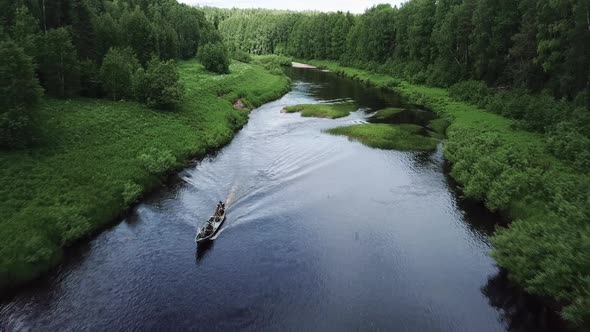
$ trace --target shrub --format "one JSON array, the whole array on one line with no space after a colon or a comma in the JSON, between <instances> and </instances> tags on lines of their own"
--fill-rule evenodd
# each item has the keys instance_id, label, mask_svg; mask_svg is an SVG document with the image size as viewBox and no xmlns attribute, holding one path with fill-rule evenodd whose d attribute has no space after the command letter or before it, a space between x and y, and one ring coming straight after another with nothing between
<instances>
[{"instance_id":1,"label":"shrub","mask_svg":"<svg viewBox=\"0 0 590 332\"><path fill-rule=\"evenodd\" d=\"M42 91L38 81L35 76L32 61L29 56L25 55L24 50L11 41L0 42L0 85L0 147L4 147L11 148L24 146L30 143L32 134L32 117L40 98Z\"/></svg>"},{"instance_id":2,"label":"shrub","mask_svg":"<svg viewBox=\"0 0 590 332\"><path fill-rule=\"evenodd\" d=\"M478 81L470 80L457 83L453 85L449 88L449 95L453 98L471 103L478 106L478 107L483 108L486 106L487 100L491 93L487 86L484 82Z\"/></svg>"},{"instance_id":3,"label":"shrub","mask_svg":"<svg viewBox=\"0 0 590 332\"><path fill-rule=\"evenodd\" d=\"M232 52L232 59L236 60L240 62L246 63L250 63L252 61L252 57L248 53L241 50L236 50Z\"/></svg>"},{"instance_id":4,"label":"shrub","mask_svg":"<svg viewBox=\"0 0 590 332\"><path fill-rule=\"evenodd\" d=\"M139 158L143 166L146 170L152 174L156 175L161 174L171 169L176 163L176 159L170 151L166 150L159 150L155 148L152 148L147 151L141 154L140 154Z\"/></svg>"},{"instance_id":5,"label":"shrub","mask_svg":"<svg viewBox=\"0 0 590 332\"><path fill-rule=\"evenodd\" d=\"M127 48L111 48L106 55L100 70L100 77L103 88L112 100L120 100L120 99L132 97L132 81L134 73L139 67L139 62L131 49Z\"/></svg>"},{"instance_id":6,"label":"shrub","mask_svg":"<svg viewBox=\"0 0 590 332\"><path fill-rule=\"evenodd\" d=\"M574 124L567 122L560 122L554 129L550 131L547 138L548 148L550 152L560 159L564 159L571 162L579 169L590 169L590 139L581 132Z\"/></svg>"},{"instance_id":7,"label":"shrub","mask_svg":"<svg viewBox=\"0 0 590 332\"><path fill-rule=\"evenodd\" d=\"M142 187L139 185L133 182L129 182L125 184L124 189L122 193L123 200L125 205L128 206L136 202L137 200L141 195L142 191Z\"/></svg>"},{"instance_id":8,"label":"shrub","mask_svg":"<svg viewBox=\"0 0 590 332\"><path fill-rule=\"evenodd\" d=\"M174 61L170 60L162 62L155 58L149 61L147 70L141 69L137 70L133 78L133 88L136 98L142 102L146 103L149 107L161 109L175 109L181 101L184 93L184 88L180 80L179 74L176 65Z\"/></svg>"},{"instance_id":9,"label":"shrub","mask_svg":"<svg viewBox=\"0 0 590 332\"><path fill-rule=\"evenodd\" d=\"M204 65L205 69L209 71L221 74L225 74L229 73L229 69L230 61L228 53L226 47L221 43L211 43L201 46L198 52L198 58L200 62Z\"/></svg>"}]
</instances>

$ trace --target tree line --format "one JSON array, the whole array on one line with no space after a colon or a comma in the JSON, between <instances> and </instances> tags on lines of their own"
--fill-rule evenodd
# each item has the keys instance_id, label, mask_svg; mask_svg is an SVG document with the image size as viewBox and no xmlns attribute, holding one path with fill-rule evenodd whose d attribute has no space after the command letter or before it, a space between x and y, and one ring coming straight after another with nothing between
<instances>
[{"instance_id":1,"label":"tree line","mask_svg":"<svg viewBox=\"0 0 590 332\"><path fill-rule=\"evenodd\" d=\"M374 6L361 15L339 12L332 13L310 12L305 13L252 9L248 10L204 8L207 18L216 24L229 47L256 54L282 54L305 59L333 60L341 64L393 75L417 84L446 87L460 84L454 91L468 90L467 95L481 107L516 120L516 127L545 134L557 153L566 151L566 160L581 169L590 169L590 59L590 2L586 0L547 1L543 0L410 0L397 8L387 4Z\"/></svg>"},{"instance_id":2,"label":"tree line","mask_svg":"<svg viewBox=\"0 0 590 332\"><path fill-rule=\"evenodd\" d=\"M536 91L548 89L557 97L573 98L590 87L590 29L590 4L584 0L547 1L536 0L410 0L398 8L380 4L359 15L347 13L292 12L261 10L225 10L214 8L204 8L207 15L219 28L229 44L255 54L278 53L305 58L339 60L342 64L394 70L415 82L441 86L448 86L467 79L481 80L492 86L524 87Z\"/></svg>"},{"instance_id":3,"label":"tree line","mask_svg":"<svg viewBox=\"0 0 590 332\"><path fill-rule=\"evenodd\" d=\"M2 56L0 86L0 147L11 148L28 145L34 138L36 108L43 93L54 98L89 97L108 97L114 100L136 100L155 108L172 109L177 106L183 94L183 88L179 79L174 60L193 58L200 47L207 44L221 44L221 38L214 26L207 21L202 11L173 0L0 0L0 52ZM218 61L217 56L225 56L222 52L214 54L212 61ZM227 67L222 67L219 71L227 71Z\"/></svg>"}]
</instances>

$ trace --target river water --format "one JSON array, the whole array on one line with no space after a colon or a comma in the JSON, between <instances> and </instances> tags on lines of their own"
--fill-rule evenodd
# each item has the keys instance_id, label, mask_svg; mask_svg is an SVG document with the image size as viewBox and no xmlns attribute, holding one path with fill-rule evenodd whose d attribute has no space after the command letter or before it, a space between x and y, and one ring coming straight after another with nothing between
<instances>
[{"instance_id":1,"label":"river water","mask_svg":"<svg viewBox=\"0 0 590 332\"><path fill-rule=\"evenodd\" d=\"M262 330L357 331L362 330L409 331L549 331L562 327L551 311L510 284L491 259L489 237L499 220L476 204L462 202L445 173L441 147L436 152L424 153L377 150L321 131L327 128L365 122L370 109L404 105L398 96L317 70L292 69L287 72L294 80L292 92L253 111L249 123L226 148L180 173L165 189L148 197L124 220L88 243L69 250L67 261L47 276L0 303L0 331L27 330L60 331L102 330L115 331L142 330ZM283 107L295 104L354 100L363 109L339 120L303 118L298 114L280 113ZM196 248L194 238L197 229L212 212L218 200L227 200L228 218L212 245Z\"/></svg>"}]
</instances>

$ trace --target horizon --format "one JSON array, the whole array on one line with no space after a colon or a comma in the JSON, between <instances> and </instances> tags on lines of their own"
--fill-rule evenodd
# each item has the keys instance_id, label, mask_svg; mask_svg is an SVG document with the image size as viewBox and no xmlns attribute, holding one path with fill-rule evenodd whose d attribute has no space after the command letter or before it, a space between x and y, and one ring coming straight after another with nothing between
<instances>
[{"instance_id":1,"label":"horizon","mask_svg":"<svg viewBox=\"0 0 590 332\"><path fill-rule=\"evenodd\" d=\"M376 5L381 4L389 4L393 6L398 6L407 0L391 0L387 1L369 0L345 0L341 1L335 0L327 0L320 2L305 0L294 3L279 3L269 0L239 0L235 1L225 0L179 0L179 2L193 6L206 7L250 9L290 10L291 11L310 11L333 12L341 11L359 14Z\"/></svg>"}]
</instances>

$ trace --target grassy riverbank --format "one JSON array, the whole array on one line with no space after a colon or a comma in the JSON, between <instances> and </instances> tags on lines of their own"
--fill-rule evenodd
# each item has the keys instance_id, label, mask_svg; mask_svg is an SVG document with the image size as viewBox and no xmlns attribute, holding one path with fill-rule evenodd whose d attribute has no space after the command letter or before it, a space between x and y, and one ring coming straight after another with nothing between
<instances>
[{"instance_id":1,"label":"grassy riverbank","mask_svg":"<svg viewBox=\"0 0 590 332\"><path fill-rule=\"evenodd\" d=\"M526 131L514 129L514 121L478 108L473 105L451 99L446 89L414 85L393 77L353 68L343 67L328 61L309 61L308 63L378 87L395 90L413 103L422 105L438 113L440 117L451 122L446 132L445 157L453 164L451 174L462 186L465 194L468 198L484 201L490 209L502 211L515 220L508 228L499 230L493 238L493 256L499 265L508 269L512 278L532 293L553 298L558 303L564 304L563 317L578 324L587 324L590 320L590 210L590 177L562 162L548 152L547 143L542 135ZM431 124L438 131L443 132L446 123Z\"/></svg>"},{"instance_id":2,"label":"grassy riverbank","mask_svg":"<svg viewBox=\"0 0 590 332\"><path fill-rule=\"evenodd\" d=\"M288 113L293 113L300 112L302 117L311 117L324 118L335 119L345 117L349 115L358 109L356 105L352 103L344 103L340 104L305 104L285 107L284 110Z\"/></svg>"},{"instance_id":3,"label":"grassy riverbank","mask_svg":"<svg viewBox=\"0 0 590 332\"><path fill-rule=\"evenodd\" d=\"M25 150L0 153L0 255L0 290L35 278L59 262L63 255L63 248L110 224L145 192L157 187L166 174L181 167L193 157L199 157L228 143L236 131L247 122L248 113L233 108L233 103L240 99L249 109L279 97L290 89L290 82L285 76L272 74L260 66L238 63L231 64L231 74L220 76L207 73L197 61L187 61L179 64L181 79L186 88L186 95L179 110L175 112L154 111L137 103L87 99L60 100L44 99L39 117L43 126L37 147Z\"/></svg>"}]
</instances>

